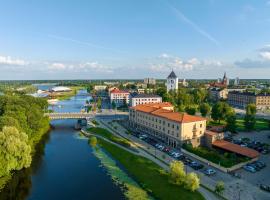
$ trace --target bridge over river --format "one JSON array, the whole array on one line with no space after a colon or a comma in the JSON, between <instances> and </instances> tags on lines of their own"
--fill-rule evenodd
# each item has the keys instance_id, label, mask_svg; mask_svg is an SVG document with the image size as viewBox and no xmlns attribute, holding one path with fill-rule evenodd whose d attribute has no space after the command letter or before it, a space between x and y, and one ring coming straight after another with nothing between
<instances>
[{"instance_id":1,"label":"bridge over river","mask_svg":"<svg viewBox=\"0 0 270 200\"><path fill-rule=\"evenodd\" d=\"M106 112L102 112L98 113L92 112L88 113L76 112L72 112L54 113L45 113L44 115L49 117L51 120L62 119L84 119L89 120L96 117L114 117L112 118L127 117L128 115L128 113L127 112L115 111L108 111Z\"/></svg>"}]
</instances>

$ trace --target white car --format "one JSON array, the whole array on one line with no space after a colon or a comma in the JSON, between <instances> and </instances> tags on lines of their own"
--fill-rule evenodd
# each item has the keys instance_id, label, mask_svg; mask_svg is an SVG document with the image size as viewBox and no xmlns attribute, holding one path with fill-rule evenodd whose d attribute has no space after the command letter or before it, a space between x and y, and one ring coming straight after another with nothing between
<instances>
[{"instance_id":1,"label":"white car","mask_svg":"<svg viewBox=\"0 0 270 200\"><path fill-rule=\"evenodd\" d=\"M214 169L208 168L210 169L206 169L204 172L205 174L209 176L212 175L216 174L216 171Z\"/></svg>"}]
</instances>

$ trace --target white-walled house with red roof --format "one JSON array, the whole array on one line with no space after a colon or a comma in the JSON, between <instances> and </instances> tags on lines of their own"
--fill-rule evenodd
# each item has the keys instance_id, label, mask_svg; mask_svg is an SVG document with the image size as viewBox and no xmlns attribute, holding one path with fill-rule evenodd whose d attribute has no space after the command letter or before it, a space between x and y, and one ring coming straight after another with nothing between
<instances>
[{"instance_id":1,"label":"white-walled house with red roof","mask_svg":"<svg viewBox=\"0 0 270 200\"><path fill-rule=\"evenodd\" d=\"M115 88L109 92L110 98L110 102L112 105L113 101L117 107L122 106L126 104L127 106L129 103L129 97L130 93L127 91L117 89L119 88Z\"/></svg>"}]
</instances>

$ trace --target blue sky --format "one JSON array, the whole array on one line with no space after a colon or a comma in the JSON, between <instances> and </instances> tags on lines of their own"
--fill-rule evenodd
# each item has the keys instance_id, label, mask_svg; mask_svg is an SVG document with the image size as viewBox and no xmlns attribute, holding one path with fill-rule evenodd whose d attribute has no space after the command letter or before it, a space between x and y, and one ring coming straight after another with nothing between
<instances>
[{"instance_id":1,"label":"blue sky","mask_svg":"<svg viewBox=\"0 0 270 200\"><path fill-rule=\"evenodd\" d=\"M30 1L0 0L1 9L0 16L0 79L66 79L139 78L150 77L161 78L166 77L170 70L174 69L180 78L216 78L222 76L225 70L230 78L270 78L270 0L152 0L87 0L67 1L62 0Z\"/></svg>"}]
</instances>

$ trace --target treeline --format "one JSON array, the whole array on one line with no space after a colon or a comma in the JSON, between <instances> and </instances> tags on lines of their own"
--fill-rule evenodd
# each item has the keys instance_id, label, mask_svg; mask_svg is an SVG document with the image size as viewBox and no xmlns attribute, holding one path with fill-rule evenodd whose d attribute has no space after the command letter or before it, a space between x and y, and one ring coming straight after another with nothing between
<instances>
[{"instance_id":1,"label":"treeline","mask_svg":"<svg viewBox=\"0 0 270 200\"><path fill-rule=\"evenodd\" d=\"M48 107L47 101L45 99L35 98L30 96L24 95L4 95L0 96L0 179L4 179L6 175L9 176L15 170L19 170L30 166L35 145L39 142L42 137L49 129L49 119L46 117L44 117L44 111L46 111Z\"/></svg>"}]
</instances>

